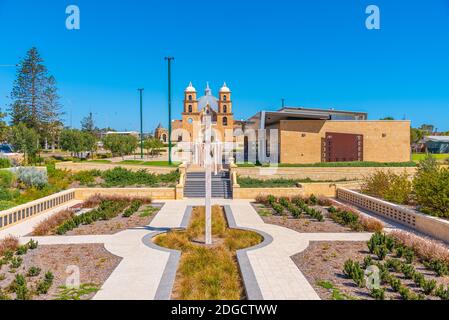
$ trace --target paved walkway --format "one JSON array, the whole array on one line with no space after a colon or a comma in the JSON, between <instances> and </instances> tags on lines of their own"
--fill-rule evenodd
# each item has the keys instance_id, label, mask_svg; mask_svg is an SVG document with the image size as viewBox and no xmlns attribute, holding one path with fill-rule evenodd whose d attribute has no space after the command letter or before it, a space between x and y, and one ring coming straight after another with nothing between
<instances>
[{"instance_id":1,"label":"paved walkway","mask_svg":"<svg viewBox=\"0 0 449 320\"><path fill-rule=\"evenodd\" d=\"M93 299L108 300L126 300L130 299L147 300L154 299L169 259L170 253L146 246L142 241L144 237L166 229L180 227L187 206L203 205L203 201L199 199L188 199L175 201L167 201L148 227L131 229L112 235L62 236L32 237L41 244L63 244L104 243L106 249L112 253L123 258L120 263L103 285L100 291L95 295ZM299 233L287 228L264 223L248 200L229 200L215 199L212 204L230 205L237 226L262 231L270 235L274 239L271 243L264 247L248 251L248 258L264 299L286 300L284 299L317 300L320 298L290 257L295 254L306 249L310 241L367 241L372 234L366 233ZM27 242L30 238L22 237L20 242ZM23 231L17 230L19 236L23 236Z\"/></svg>"}]
</instances>

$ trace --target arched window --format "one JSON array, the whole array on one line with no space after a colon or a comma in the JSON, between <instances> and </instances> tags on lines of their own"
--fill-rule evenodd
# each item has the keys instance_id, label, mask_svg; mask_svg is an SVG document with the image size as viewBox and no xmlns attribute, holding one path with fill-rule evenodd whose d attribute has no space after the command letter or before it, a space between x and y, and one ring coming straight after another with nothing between
<instances>
[{"instance_id":1,"label":"arched window","mask_svg":"<svg viewBox=\"0 0 449 320\"><path fill-rule=\"evenodd\" d=\"M223 117L223 121L222 119L223 122L223 126L227 126L228 125L228 121L227 117Z\"/></svg>"},{"instance_id":2,"label":"arched window","mask_svg":"<svg viewBox=\"0 0 449 320\"><path fill-rule=\"evenodd\" d=\"M223 113L227 113L227 107L225 104L223 107Z\"/></svg>"},{"instance_id":3,"label":"arched window","mask_svg":"<svg viewBox=\"0 0 449 320\"><path fill-rule=\"evenodd\" d=\"M193 109L192 110L192 105L189 105L188 108L188 112L191 113Z\"/></svg>"},{"instance_id":4,"label":"arched window","mask_svg":"<svg viewBox=\"0 0 449 320\"><path fill-rule=\"evenodd\" d=\"M223 95L223 100L226 101L227 100L227 96L225 95Z\"/></svg>"},{"instance_id":5,"label":"arched window","mask_svg":"<svg viewBox=\"0 0 449 320\"><path fill-rule=\"evenodd\" d=\"M192 101L192 95L189 95L188 98L189 101Z\"/></svg>"}]
</instances>

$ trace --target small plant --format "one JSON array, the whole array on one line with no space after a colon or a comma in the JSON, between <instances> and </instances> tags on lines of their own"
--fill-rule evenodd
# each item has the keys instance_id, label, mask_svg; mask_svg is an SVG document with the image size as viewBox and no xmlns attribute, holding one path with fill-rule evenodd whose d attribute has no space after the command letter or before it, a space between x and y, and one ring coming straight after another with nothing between
<instances>
[{"instance_id":1,"label":"small plant","mask_svg":"<svg viewBox=\"0 0 449 320\"><path fill-rule=\"evenodd\" d=\"M39 282L38 283L36 289L37 293L40 294L47 294L48 292L48 291L52 285L53 284L54 276L51 272L47 272L44 277L44 279Z\"/></svg>"},{"instance_id":2,"label":"small plant","mask_svg":"<svg viewBox=\"0 0 449 320\"><path fill-rule=\"evenodd\" d=\"M398 293L402 286L401 280L397 278L393 277L390 280L390 285L393 291Z\"/></svg>"},{"instance_id":3,"label":"small plant","mask_svg":"<svg viewBox=\"0 0 449 320\"><path fill-rule=\"evenodd\" d=\"M423 280L421 284L421 288L422 288L425 294L430 295L435 290L436 286L436 281L434 280Z\"/></svg>"},{"instance_id":4,"label":"small plant","mask_svg":"<svg viewBox=\"0 0 449 320\"><path fill-rule=\"evenodd\" d=\"M403 256L407 264L412 264L415 256L413 249L409 248L406 248L404 251Z\"/></svg>"},{"instance_id":5,"label":"small plant","mask_svg":"<svg viewBox=\"0 0 449 320\"><path fill-rule=\"evenodd\" d=\"M11 269L15 269L19 268L22 265L23 259L20 257L15 256L11 258L10 263L10 267Z\"/></svg>"},{"instance_id":6,"label":"small plant","mask_svg":"<svg viewBox=\"0 0 449 320\"><path fill-rule=\"evenodd\" d=\"M371 256L372 255L369 255L364 257L364 261L363 265L365 269L371 265L373 264L373 260Z\"/></svg>"},{"instance_id":7,"label":"small plant","mask_svg":"<svg viewBox=\"0 0 449 320\"><path fill-rule=\"evenodd\" d=\"M280 204L275 202L271 204L273 209L274 209L277 214L282 215L284 214L284 207Z\"/></svg>"},{"instance_id":8,"label":"small plant","mask_svg":"<svg viewBox=\"0 0 449 320\"><path fill-rule=\"evenodd\" d=\"M448 267L445 263L439 260L433 260L429 262L425 261L424 263L425 267L436 272L437 275L441 277L441 276L445 276L449 274Z\"/></svg>"},{"instance_id":9,"label":"small plant","mask_svg":"<svg viewBox=\"0 0 449 320\"><path fill-rule=\"evenodd\" d=\"M309 197L308 202L311 205L317 205L318 203L318 198L313 194Z\"/></svg>"},{"instance_id":10,"label":"small plant","mask_svg":"<svg viewBox=\"0 0 449 320\"><path fill-rule=\"evenodd\" d=\"M423 274L419 272L415 272L413 276L413 280L417 286L418 286L422 287L425 280L425 278Z\"/></svg>"},{"instance_id":11,"label":"small plant","mask_svg":"<svg viewBox=\"0 0 449 320\"><path fill-rule=\"evenodd\" d=\"M413 276L415 272L415 268L410 264L404 264L402 267L402 271L404 275L407 279L413 279Z\"/></svg>"},{"instance_id":12,"label":"small plant","mask_svg":"<svg viewBox=\"0 0 449 320\"><path fill-rule=\"evenodd\" d=\"M37 267L34 266L30 267L27 273L27 276L30 277L34 277L39 275L41 271L42 270L38 267Z\"/></svg>"},{"instance_id":13,"label":"small plant","mask_svg":"<svg viewBox=\"0 0 449 320\"><path fill-rule=\"evenodd\" d=\"M17 176L19 181L23 183L27 186L30 187L34 187L40 189L44 187L48 184L48 179L47 172L42 170L40 170L34 167L20 167L17 171Z\"/></svg>"},{"instance_id":14,"label":"small plant","mask_svg":"<svg viewBox=\"0 0 449 320\"><path fill-rule=\"evenodd\" d=\"M2 290L2 288L0 288L0 301L11 300L11 298L7 293Z\"/></svg>"},{"instance_id":15,"label":"small plant","mask_svg":"<svg viewBox=\"0 0 449 320\"><path fill-rule=\"evenodd\" d=\"M385 258L388 253L388 249L387 249L386 245L379 245L374 248L374 253L379 259L380 260L384 260Z\"/></svg>"},{"instance_id":16,"label":"small plant","mask_svg":"<svg viewBox=\"0 0 449 320\"><path fill-rule=\"evenodd\" d=\"M349 259L344 264L344 274L350 278L361 288L365 286L365 278L363 270L358 262L354 262L353 260Z\"/></svg>"},{"instance_id":17,"label":"small plant","mask_svg":"<svg viewBox=\"0 0 449 320\"><path fill-rule=\"evenodd\" d=\"M34 239L30 239L28 243L27 244L28 249L32 250L37 249L38 245L38 242L33 240Z\"/></svg>"},{"instance_id":18,"label":"small plant","mask_svg":"<svg viewBox=\"0 0 449 320\"><path fill-rule=\"evenodd\" d=\"M16 299L19 300L28 300L32 297L27 287L27 283L25 278L22 274L18 274L13 281L10 286L11 291L16 293Z\"/></svg>"},{"instance_id":19,"label":"small plant","mask_svg":"<svg viewBox=\"0 0 449 320\"><path fill-rule=\"evenodd\" d=\"M19 255L24 255L26 254L28 250L28 246L26 245L22 245L18 247L16 251L16 254Z\"/></svg>"},{"instance_id":20,"label":"small plant","mask_svg":"<svg viewBox=\"0 0 449 320\"><path fill-rule=\"evenodd\" d=\"M134 213L138 211L142 204L142 201L138 200L133 200L129 208L125 210L125 212L121 215L124 217L129 217L134 214Z\"/></svg>"},{"instance_id":21,"label":"small plant","mask_svg":"<svg viewBox=\"0 0 449 320\"><path fill-rule=\"evenodd\" d=\"M57 297L56 300L81 300L83 296L99 291L100 288L97 285L93 284L81 284L78 288L63 286L59 287L59 292Z\"/></svg>"},{"instance_id":22,"label":"small plant","mask_svg":"<svg viewBox=\"0 0 449 320\"><path fill-rule=\"evenodd\" d=\"M390 269L394 270L396 272L401 272L402 268L402 262L398 259L387 259L386 262L386 266Z\"/></svg>"},{"instance_id":23,"label":"small plant","mask_svg":"<svg viewBox=\"0 0 449 320\"><path fill-rule=\"evenodd\" d=\"M435 296L436 296L443 300L449 300L449 285L447 289L446 290L442 284L437 288L436 288L435 292Z\"/></svg>"},{"instance_id":24,"label":"small plant","mask_svg":"<svg viewBox=\"0 0 449 320\"><path fill-rule=\"evenodd\" d=\"M383 288L374 288L372 289L371 290L371 296L377 300L385 300L385 289Z\"/></svg>"}]
</instances>

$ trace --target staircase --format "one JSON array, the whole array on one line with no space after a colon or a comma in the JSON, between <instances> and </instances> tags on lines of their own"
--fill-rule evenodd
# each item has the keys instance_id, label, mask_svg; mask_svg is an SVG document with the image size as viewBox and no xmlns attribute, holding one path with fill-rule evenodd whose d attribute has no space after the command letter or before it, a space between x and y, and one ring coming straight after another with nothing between
<instances>
[{"instance_id":1,"label":"staircase","mask_svg":"<svg viewBox=\"0 0 449 320\"><path fill-rule=\"evenodd\" d=\"M184 189L184 197L189 198L205 198L205 172L187 172L185 184ZM227 199L232 198L232 194L230 177L229 172L225 171L220 171L216 175L212 174L212 198L223 198Z\"/></svg>"}]
</instances>

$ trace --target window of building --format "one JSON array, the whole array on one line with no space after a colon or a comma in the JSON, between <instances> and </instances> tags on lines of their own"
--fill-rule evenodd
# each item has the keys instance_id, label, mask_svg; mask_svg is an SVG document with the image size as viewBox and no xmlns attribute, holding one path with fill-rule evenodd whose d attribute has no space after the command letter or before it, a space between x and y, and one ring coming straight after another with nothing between
<instances>
[{"instance_id":1,"label":"window of building","mask_svg":"<svg viewBox=\"0 0 449 320\"><path fill-rule=\"evenodd\" d=\"M189 95L188 98L189 101L192 101L192 95Z\"/></svg>"},{"instance_id":2,"label":"window of building","mask_svg":"<svg viewBox=\"0 0 449 320\"><path fill-rule=\"evenodd\" d=\"M223 107L223 112L226 113L227 113L227 107L225 104Z\"/></svg>"},{"instance_id":3,"label":"window of building","mask_svg":"<svg viewBox=\"0 0 449 320\"><path fill-rule=\"evenodd\" d=\"M227 101L227 96L225 95L223 95L223 100L226 101Z\"/></svg>"},{"instance_id":4,"label":"window of building","mask_svg":"<svg viewBox=\"0 0 449 320\"><path fill-rule=\"evenodd\" d=\"M189 105L188 108L188 112L191 113L193 109L192 110L192 105Z\"/></svg>"},{"instance_id":5,"label":"window of building","mask_svg":"<svg viewBox=\"0 0 449 320\"><path fill-rule=\"evenodd\" d=\"M227 117L223 117L223 125L226 126L228 125L228 121Z\"/></svg>"}]
</instances>

